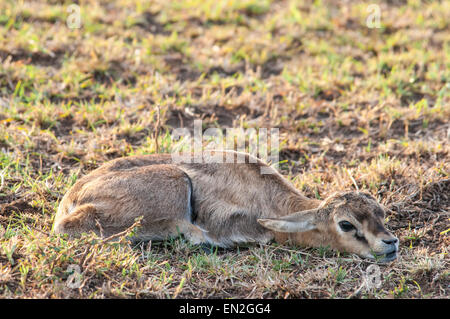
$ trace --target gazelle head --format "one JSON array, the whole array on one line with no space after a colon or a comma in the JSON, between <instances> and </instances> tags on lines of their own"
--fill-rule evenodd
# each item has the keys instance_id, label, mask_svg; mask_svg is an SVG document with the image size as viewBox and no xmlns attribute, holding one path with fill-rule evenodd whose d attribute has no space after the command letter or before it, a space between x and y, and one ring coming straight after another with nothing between
<instances>
[{"instance_id":1,"label":"gazelle head","mask_svg":"<svg viewBox=\"0 0 450 319\"><path fill-rule=\"evenodd\" d=\"M385 212L382 206L370 195L360 192L346 192L333 194L320 204L319 208L299 212L279 218L261 219L257 220L261 225L276 232L291 233L290 237L295 243L316 246L329 246L334 249L357 254L366 258L375 259L380 262L388 262L396 259L398 250L398 239L389 232L383 225Z\"/></svg>"}]
</instances>

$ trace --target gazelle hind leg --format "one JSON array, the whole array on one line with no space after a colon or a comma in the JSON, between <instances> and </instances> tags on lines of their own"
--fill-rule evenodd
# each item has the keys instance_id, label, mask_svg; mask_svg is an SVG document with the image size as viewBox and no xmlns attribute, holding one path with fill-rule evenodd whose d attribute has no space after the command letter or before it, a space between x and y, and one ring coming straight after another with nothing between
<instances>
[{"instance_id":1,"label":"gazelle hind leg","mask_svg":"<svg viewBox=\"0 0 450 319\"><path fill-rule=\"evenodd\" d=\"M136 234L132 240L136 241L163 240L183 234L191 243L198 244L206 242L204 232L198 227L186 220L182 219L162 219L155 221L145 221L145 218L138 229ZM74 237L78 236L82 233L87 233L92 231L99 235L109 236L122 230L104 225L103 229L97 222L98 212L95 206L91 204L86 204L78 207L71 214L66 216L55 222L54 233L67 233L70 237Z\"/></svg>"},{"instance_id":2,"label":"gazelle hind leg","mask_svg":"<svg viewBox=\"0 0 450 319\"><path fill-rule=\"evenodd\" d=\"M93 231L98 234L100 233L100 229L96 226L96 222L95 218L97 211L94 205L90 204L86 204L78 207L69 215L63 217L59 220L55 222L54 229L53 229L55 233L67 233L70 237L75 236L85 232Z\"/></svg>"}]
</instances>

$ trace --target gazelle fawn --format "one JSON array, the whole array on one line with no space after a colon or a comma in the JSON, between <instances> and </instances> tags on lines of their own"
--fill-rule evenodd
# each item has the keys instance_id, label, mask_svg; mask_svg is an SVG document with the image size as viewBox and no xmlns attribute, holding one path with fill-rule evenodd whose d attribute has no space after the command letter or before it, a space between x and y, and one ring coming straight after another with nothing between
<instances>
[{"instance_id":1,"label":"gazelle fawn","mask_svg":"<svg viewBox=\"0 0 450 319\"><path fill-rule=\"evenodd\" d=\"M56 214L53 229L56 233L66 233L73 237L91 231L104 236L110 236L128 228L141 216L141 225L135 235L135 241L162 240L181 233L193 243L208 243L224 247L228 247L250 242L267 242L273 240L282 243L290 243L311 247L326 246L383 262L397 259L398 241L384 226L384 209L372 196L361 192L346 192L334 194L322 201L305 197L274 169L250 155L231 151L215 151L215 158L204 156L202 163L174 163L170 154L135 156L121 158L108 162L76 182L63 198ZM234 162L217 161L217 155L225 159L225 155L234 157ZM245 163L237 161L238 156L243 156ZM265 174L260 173L265 168Z\"/></svg>"}]
</instances>

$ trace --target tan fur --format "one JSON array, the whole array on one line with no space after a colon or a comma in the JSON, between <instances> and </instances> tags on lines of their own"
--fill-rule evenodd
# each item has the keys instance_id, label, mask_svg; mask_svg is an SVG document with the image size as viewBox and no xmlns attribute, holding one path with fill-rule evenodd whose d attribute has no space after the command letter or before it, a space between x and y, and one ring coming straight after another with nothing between
<instances>
[{"instance_id":1,"label":"tan fur","mask_svg":"<svg viewBox=\"0 0 450 319\"><path fill-rule=\"evenodd\" d=\"M170 155L151 155L120 158L107 163L79 180L66 194L62 200L55 217L54 228L55 233L67 233L72 236L91 231L107 236L124 230L132 225L136 218L143 217L136 240L160 240L182 233L194 243L207 242L217 245L227 247L247 242L267 242L273 239L279 242L288 242L308 246L329 246L334 249L355 253L370 258L397 250L397 242L387 245L382 240L397 240L383 227L384 209L369 195L351 192L332 195L324 201L306 198L276 171L250 155L228 151L216 151L214 156L230 156L234 163L215 163L212 157L205 156L200 163L173 163ZM351 222L355 227L354 232L343 232L337 224L343 220ZM271 170L272 174L261 174L261 168ZM245 163L236 163L239 155L245 159ZM355 238L358 233L365 240Z\"/></svg>"}]
</instances>

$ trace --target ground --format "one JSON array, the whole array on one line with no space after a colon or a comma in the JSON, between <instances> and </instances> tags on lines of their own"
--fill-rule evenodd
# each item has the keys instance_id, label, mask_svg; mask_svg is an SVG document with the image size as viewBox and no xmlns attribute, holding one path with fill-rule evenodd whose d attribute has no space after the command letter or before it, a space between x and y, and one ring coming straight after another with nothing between
<instances>
[{"instance_id":1,"label":"ground","mask_svg":"<svg viewBox=\"0 0 450 319\"><path fill-rule=\"evenodd\" d=\"M76 1L6 1L0 2L0 298L414 298L448 298L450 290L449 270L450 190L450 1L407 0L371 1L371 5L356 1L195 0L171 1ZM76 180L110 159L127 155L172 152L171 132L178 127L192 128L194 119L202 119L205 127L280 128L280 172L308 197L324 198L335 191L357 189L371 193L387 208L386 225L400 240L400 255L397 261L379 266L350 254L333 252L326 247L316 249L269 244L221 250L190 245L182 238L136 246L129 245L125 234L118 243L105 243L91 234L73 241L50 233L54 214L63 195ZM375 267L375 277L369 274L368 266Z\"/></svg>"}]
</instances>

